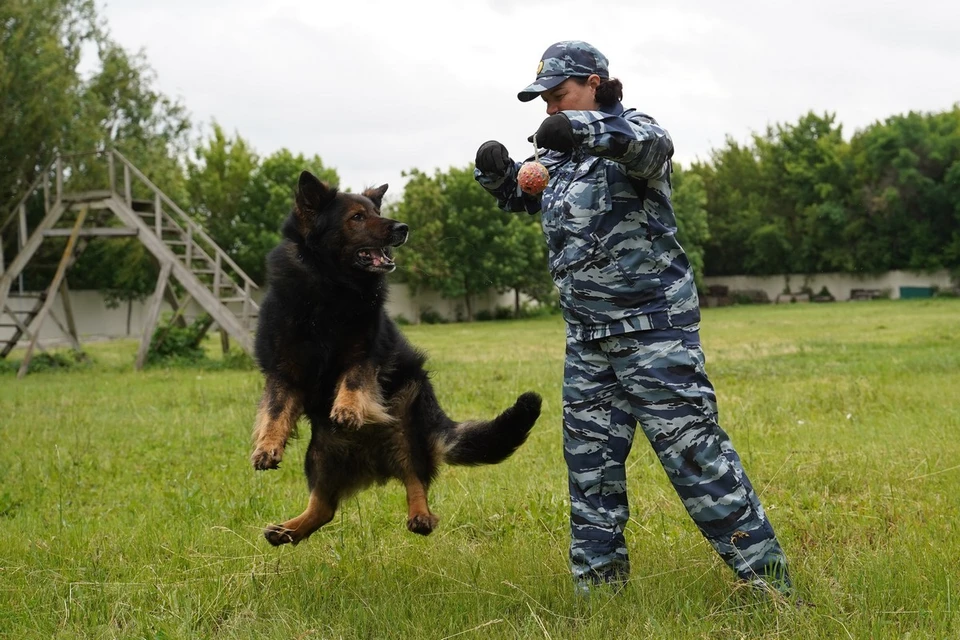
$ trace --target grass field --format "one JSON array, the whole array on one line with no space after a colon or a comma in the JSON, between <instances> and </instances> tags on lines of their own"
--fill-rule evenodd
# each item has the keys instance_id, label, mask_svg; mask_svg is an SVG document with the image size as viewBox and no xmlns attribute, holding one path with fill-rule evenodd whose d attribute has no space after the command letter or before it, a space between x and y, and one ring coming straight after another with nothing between
<instances>
[{"instance_id":1,"label":"grass field","mask_svg":"<svg viewBox=\"0 0 960 640\"><path fill-rule=\"evenodd\" d=\"M404 491L398 483L374 488L345 503L335 520L299 547L272 548L261 538L261 527L301 513L307 495L301 471L304 441L293 441L281 470L256 474L248 463L250 432L262 382L257 371L206 367L133 371L134 341L90 344L94 365L78 371L39 372L19 381L10 371L0 375L0 636L14 638L704 638L956 638L960 627L960 300L929 300L705 309L701 331L725 429L730 433L790 558L798 595L813 606L761 599L735 587L732 575L693 527L648 446L639 440L630 458L629 482L632 516L627 534L634 574L624 591L580 601L573 593L567 567L568 534L566 480L561 451L559 406L564 331L559 318L404 328L413 341L428 350L439 397L453 418L490 416L529 388L545 396L544 414L526 446L501 466L445 469L430 494L441 526L427 539L406 532Z\"/></svg>"}]
</instances>

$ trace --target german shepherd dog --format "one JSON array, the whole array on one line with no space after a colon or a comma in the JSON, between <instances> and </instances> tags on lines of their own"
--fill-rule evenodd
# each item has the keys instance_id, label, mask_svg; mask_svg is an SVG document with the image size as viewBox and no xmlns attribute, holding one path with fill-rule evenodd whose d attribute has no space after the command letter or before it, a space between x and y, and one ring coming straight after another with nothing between
<instances>
[{"instance_id":1,"label":"german shepherd dog","mask_svg":"<svg viewBox=\"0 0 960 640\"><path fill-rule=\"evenodd\" d=\"M379 215L386 184L357 194L339 192L305 171L300 176L293 210L283 225L283 240L267 257L268 289L260 310L256 340L256 357L266 382L256 418L252 464L258 470L277 468L300 415L308 417L312 432L304 463L310 496L303 514L263 531L270 544L299 543L332 519L340 501L375 482L399 479L407 489L407 529L422 536L431 533L439 520L428 508L427 491L442 462L457 465L496 464L506 459L523 443L540 414L541 396L528 391L493 420L454 422L439 405L424 365L426 357L406 340L384 310L387 291L385 275L396 268L391 249L402 245L408 237L408 226Z\"/></svg>"}]
</instances>

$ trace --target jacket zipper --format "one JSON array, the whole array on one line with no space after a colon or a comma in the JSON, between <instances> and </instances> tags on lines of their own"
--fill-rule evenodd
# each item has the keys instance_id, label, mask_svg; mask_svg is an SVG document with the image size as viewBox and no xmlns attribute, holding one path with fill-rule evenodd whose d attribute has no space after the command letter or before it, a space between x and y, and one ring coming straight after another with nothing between
<instances>
[{"instance_id":1,"label":"jacket zipper","mask_svg":"<svg viewBox=\"0 0 960 640\"><path fill-rule=\"evenodd\" d=\"M600 240L596 233L591 233L590 236L593 241L613 264L627 282L631 285L635 283L634 279L629 276L612 253Z\"/></svg>"}]
</instances>

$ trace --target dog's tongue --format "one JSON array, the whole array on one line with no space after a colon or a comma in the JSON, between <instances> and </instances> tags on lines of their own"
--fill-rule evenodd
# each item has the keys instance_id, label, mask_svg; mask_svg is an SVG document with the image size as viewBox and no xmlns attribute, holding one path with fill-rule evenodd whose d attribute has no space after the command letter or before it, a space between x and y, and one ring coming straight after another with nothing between
<instances>
[{"instance_id":1,"label":"dog's tongue","mask_svg":"<svg viewBox=\"0 0 960 640\"><path fill-rule=\"evenodd\" d=\"M382 250L374 249L370 251L371 260L373 265L379 267L384 265L388 263L389 261L385 255Z\"/></svg>"}]
</instances>

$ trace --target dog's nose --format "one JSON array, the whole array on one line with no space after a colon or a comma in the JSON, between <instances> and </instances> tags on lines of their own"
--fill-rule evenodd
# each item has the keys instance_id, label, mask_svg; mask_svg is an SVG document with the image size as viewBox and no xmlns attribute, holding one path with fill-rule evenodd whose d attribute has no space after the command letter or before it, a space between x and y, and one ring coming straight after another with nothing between
<instances>
[{"instance_id":1,"label":"dog's nose","mask_svg":"<svg viewBox=\"0 0 960 640\"><path fill-rule=\"evenodd\" d=\"M409 233L409 228L407 224L401 223L395 223L392 229L391 235L401 244L405 243L408 237Z\"/></svg>"}]
</instances>

